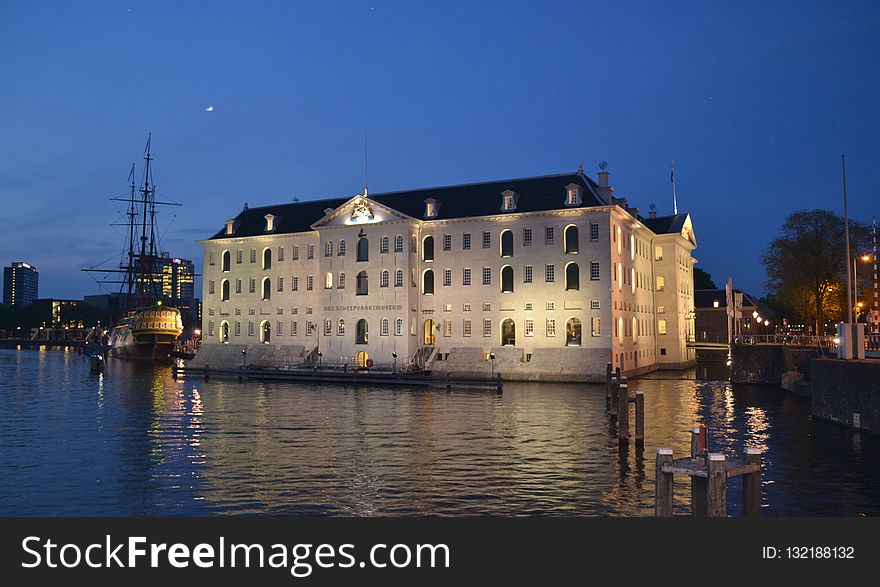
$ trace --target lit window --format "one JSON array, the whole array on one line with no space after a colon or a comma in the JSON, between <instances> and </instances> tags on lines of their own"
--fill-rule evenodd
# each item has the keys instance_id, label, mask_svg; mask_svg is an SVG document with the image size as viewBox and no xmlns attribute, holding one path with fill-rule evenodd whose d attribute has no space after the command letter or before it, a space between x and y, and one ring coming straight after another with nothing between
<instances>
[{"instance_id":1,"label":"lit window","mask_svg":"<svg viewBox=\"0 0 880 587\"><path fill-rule=\"evenodd\" d=\"M667 322L665 319L662 319L658 320L658 334L661 335L666 335L667 333Z\"/></svg>"},{"instance_id":2,"label":"lit window","mask_svg":"<svg viewBox=\"0 0 880 587\"><path fill-rule=\"evenodd\" d=\"M661 246L655 246L655 260L658 261L662 261L663 259L663 247Z\"/></svg>"},{"instance_id":3,"label":"lit window","mask_svg":"<svg viewBox=\"0 0 880 587\"><path fill-rule=\"evenodd\" d=\"M656 290L659 291L664 291L665 289L665 277L659 274L656 278Z\"/></svg>"},{"instance_id":4,"label":"lit window","mask_svg":"<svg viewBox=\"0 0 880 587\"><path fill-rule=\"evenodd\" d=\"M331 289L333 286L333 275L331 272L327 272L325 278L325 289Z\"/></svg>"}]
</instances>

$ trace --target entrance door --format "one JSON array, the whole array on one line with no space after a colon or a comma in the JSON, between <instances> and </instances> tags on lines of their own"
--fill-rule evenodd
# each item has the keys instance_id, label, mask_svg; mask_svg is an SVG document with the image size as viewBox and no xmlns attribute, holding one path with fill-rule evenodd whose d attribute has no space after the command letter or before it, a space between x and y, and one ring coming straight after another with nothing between
<instances>
[{"instance_id":1,"label":"entrance door","mask_svg":"<svg viewBox=\"0 0 880 587\"><path fill-rule=\"evenodd\" d=\"M367 352L363 351L359 351L355 356L356 362L356 366L360 368L366 368L368 359L369 358Z\"/></svg>"},{"instance_id":2,"label":"entrance door","mask_svg":"<svg viewBox=\"0 0 880 587\"><path fill-rule=\"evenodd\" d=\"M515 324L513 320L508 318L501 323L501 346L515 346Z\"/></svg>"},{"instance_id":3,"label":"entrance door","mask_svg":"<svg viewBox=\"0 0 880 587\"><path fill-rule=\"evenodd\" d=\"M423 341L426 346L433 346L436 342L436 338L435 334L436 328L435 322L431 319L425 321L424 326L424 341Z\"/></svg>"},{"instance_id":4,"label":"entrance door","mask_svg":"<svg viewBox=\"0 0 880 587\"><path fill-rule=\"evenodd\" d=\"M261 343L267 344L270 343L271 335L271 327L269 321L264 321L261 326L261 330L260 339Z\"/></svg>"}]
</instances>

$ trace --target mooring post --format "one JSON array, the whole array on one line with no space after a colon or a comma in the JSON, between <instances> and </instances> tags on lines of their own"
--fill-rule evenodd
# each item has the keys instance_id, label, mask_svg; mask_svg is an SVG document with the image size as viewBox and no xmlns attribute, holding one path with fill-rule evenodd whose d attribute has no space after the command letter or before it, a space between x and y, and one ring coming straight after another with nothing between
<instances>
[{"instance_id":1,"label":"mooring post","mask_svg":"<svg viewBox=\"0 0 880 587\"><path fill-rule=\"evenodd\" d=\"M644 443L644 395L642 391L636 391L635 396L635 425L636 445L641 447Z\"/></svg>"},{"instance_id":2,"label":"mooring post","mask_svg":"<svg viewBox=\"0 0 880 587\"><path fill-rule=\"evenodd\" d=\"M610 362L606 364L606 409L609 407L611 395L612 375L612 365Z\"/></svg>"},{"instance_id":3,"label":"mooring post","mask_svg":"<svg viewBox=\"0 0 880 587\"><path fill-rule=\"evenodd\" d=\"M691 492L691 514L695 517L707 517L707 478L698 476L690 476ZM691 459L704 459L704 454L701 447L700 432L700 427L696 426L691 429Z\"/></svg>"},{"instance_id":4,"label":"mooring post","mask_svg":"<svg viewBox=\"0 0 880 587\"><path fill-rule=\"evenodd\" d=\"M710 517L726 517L726 483L727 479L725 463L725 456L720 453L709 453L707 460L707 515Z\"/></svg>"},{"instance_id":5,"label":"mooring post","mask_svg":"<svg viewBox=\"0 0 880 587\"><path fill-rule=\"evenodd\" d=\"M616 377L618 382L622 381L621 380L621 370L619 366L615 368L615 373L614 373Z\"/></svg>"},{"instance_id":6,"label":"mooring post","mask_svg":"<svg viewBox=\"0 0 880 587\"><path fill-rule=\"evenodd\" d=\"M673 515L673 474L665 472L663 470L664 465L671 465L673 461L673 450L669 448L658 448L656 452L655 491L655 516L660 517L668 517Z\"/></svg>"},{"instance_id":7,"label":"mooring post","mask_svg":"<svg viewBox=\"0 0 880 587\"><path fill-rule=\"evenodd\" d=\"M615 377L612 380L610 403L610 414L612 418L616 418L618 407L618 396L619 392L620 380Z\"/></svg>"},{"instance_id":8,"label":"mooring post","mask_svg":"<svg viewBox=\"0 0 880 587\"><path fill-rule=\"evenodd\" d=\"M743 515L749 517L754 517L759 515L762 497L761 492L762 475L761 466L761 457L762 453L761 449L754 447L747 447L745 450L745 463L759 465L758 471L744 475L743 478Z\"/></svg>"},{"instance_id":9,"label":"mooring post","mask_svg":"<svg viewBox=\"0 0 880 587\"><path fill-rule=\"evenodd\" d=\"M629 398L628 385L624 383L620 385L618 393L618 415L617 419L618 425L618 437L619 443L627 443L629 438Z\"/></svg>"},{"instance_id":10,"label":"mooring post","mask_svg":"<svg viewBox=\"0 0 880 587\"><path fill-rule=\"evenodd\" d=\"M699 428L694 426L691 430L691 459L695 459L699 456L700 452L699 443Z\"/></svg>"}]
</instances>

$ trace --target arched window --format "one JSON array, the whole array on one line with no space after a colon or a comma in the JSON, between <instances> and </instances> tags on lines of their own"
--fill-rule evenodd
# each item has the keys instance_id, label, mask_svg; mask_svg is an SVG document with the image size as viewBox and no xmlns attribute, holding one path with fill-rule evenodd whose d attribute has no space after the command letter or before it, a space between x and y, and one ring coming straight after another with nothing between
<instances>
[{"instance_id":1,"label":"arched window","mask_svg":"<svg viewBox=\"0 0 880 587\"><path fill-rule=\"evenodd\" d=\"M356 277L356 295L368 295L368 277L366 271L360 271Z\"/></svg>"},{"instance_id":2,"label":"arched window","mask_svg":"<svg viewBox=\"0 0 880 587\"><path fill-rule=\"evenodd\" d=\"M380 336L388 336L390 332L389 327L389 320L386 318L382 318L380 322Z\"/></svg>"},{"instance_id":3,"label":"arched window","mask_svg":"<svg viewBox=\"0 0 880 587\"><path fill-rule=\"evenodd\" d=\"M388 236L384 236L381 238L380 245L380 253L384 254L389 252L389 249L390 241Z\"/></svg>"},{"instance_id":4,"label":"arched window","mask_svg":"<svg viewBox=\"0 0 880 587\"><path fill-rule=\"evenodd\" d=\"M434 275L433 270L428 269L423 274L423 295L434 295Z\"/></svg>"},{"instance_id":5,"label":"arched window","mask_svg":"<svg viewBox=\"0 0 880 587\"><path fill-rule=\"evenodd\" d=\"M423 335L423 341L425 345L430 346L435 345L436 341L436 326L434 320L429 319L424 322Z\"/></svg>"},{"instance_id":6,"label":"arched window","mask_svg":"<svg viewBox=\"0 0 880 587\"><path fill-rule=\"evenodd\" d=\"M398 317L395 321L395 335L400 337L403 333L403 319Z\"/></svg>"},{"instance_id":7,"label":"arched window","mask_svg":"<svg viewBox=\"0 0 880 587\"><path fill-rule=\"evenodd\" d=\"M369 249L368 238L361 236L363 237L359 237L357 247L357 261L360 262L369 260Z\"/></svg>"},{"instance_id":8,"label":"arched window","mask_svg":"<svg viewBox=\"0 0 880 587\"><path fill-rule=\"evenodd\" d=\"M325 244L325 257L332 257L333 255L334 246L333 245L333 241L327 241Z\"/></svg>"},{"instance_id":9,"label":"arched window","mask_svg":"<svg viewBox=\"0 0 880 587\"><path fill-rule=\"evenodd\" d=\"M382 270L380 277L380 287L389 287L389 282L390 274L388 270Z\"/></svg>"},{"instance_id":10,"label":"arched window","mask_svg":"<svg viewBox=\"0 0 880 587\"><path fill-rule=\"evenodd\" d=\"M368 324L366 319L359 319L356 325L356 344L364 345L368 344Z\"/></svg>"},{"instance_id":11,"label":"arched window","mask_svg":"<svg viewBox=\"0 0 880 587\"><path fill-rule=\"evenodd\" d=\"M221 301L229 301L230 297L230 283L228 279L224 279L221 283Z\"/></svg>"},{"instance_id":12,"label":"arched window","mask_svg":"<svg viewBox=\"0 0 880 587\"><path fill-rule=\"evenodd\" d=\"M262 295L261 300L269 300L271 297L271 279L267 277L263 279L261 291L262 291Z\"/></svg>"},{"instance_id":13,"label":"arched window","mask_svg":"<svg viewBox=\"0 0 880 587\"><path fill-rule=\"evenodd\" d=\"M338 250L338 256L345 256L346 252L346 242L345 240L341 240L339 241Z\"/></svg>"},{"instance_id":14,"label":"arched window","mask_svg":"<svg viewBox=\"0 0 880 587\"><path fill-rule=\"evenodd\" d=\"M229 323L226 321L222 321L220 325L219 338L220 342L224 344L229 344Z\"/></svg>"},{"instance_id":15,"label":"arched window","mask_svg":"<svg viewBox=\"0 0 880 587\"><path fill-rule=\"evenodd\" d=\"M397 235L395 238L395 245L394 249L396 253L398 253L403 252L404 248L404 239L402 235Z\"/></svg>"},{"instance_id":16,"label":"arched window","mask_svg":"<svg viewBox=\"0 0 880 587\"><path fill-rule=\"evenodd\" d=\"M426 236L423 240L423 261L434 261L434 240L432 236Z\"/></svg>"},{"instance_id":17,"label":"arched window","mask_svg":"<svg viewBox=\"0 0 880 587\"><path fill-rule=\"evenodd\" d=\"M501 289L502 293L509 293L514 291L514 274L513 269L510 265L505 265L501 270Z\"/></svg>"},{"instance_id":18,"label":"arched window","mask_svg":"<svg viewBox=\"0 0 880 587\"><path fill-rule=\"evenodd\" d=\"M271 327L269 321L263 321L260 326L260 342L264 344L269 344L271 337Z\"/></svg>"},{"instance_id":19,"label":"arched window","mask_svg":"<svg viewBox=\"0 0 880 587\"><path fill-rule=\"evenodd\" d=\"M512 257L514 253L514 240L512 231L508 230L504 230L501 234L500 242L501 248L501 257Z\"/></svg>"},{"instance_id":20,"label":"arched window","mask_svg":"<svg viewBox=\"0 0 880 587\"><path fill-rule=\"evenodd\" d=\"M327 272L325 276L325 289L331 289L333 286L333 276L332 272Z\"/></svg>"},{"instance_id":21,"label":"arched window","mask_svg":"<svg viewBox=\"0 0 880 587\"><path fill-rule=\"evenodd\" d=\"M337 283L337 288L340 289L344 289L345 287L345 274L344 272L340 272L338 276Z\"/></svg>"},{"instance_id":22,"label":"arched window","mask_svg":"<svg viewBox=\"0 0 880 587\"><path fill-rule=\"evenodd\" d=\"M271 248L266 247L263 251L262 260L262 268L265 270L271 269L272 263L272 257Z\"/></svg>"},{"instance_id":23,"label":"arched window","mask_svg":"<svg viewBox=\"0 0 880 587\"><path fill-rule=\"evenodd\" d=\"M566 254L575 254L579 252L579 235L577 226L573 225L566 226L564 233L564 250Z\"/></svg>"},{"instance_id":24,"label":"arched window","mask_svg":"<svg viewBox=\"0 0 880 587\"><path fill-rule=\"evenodd\" d=\"M567 291L575 290L579 290L579 267L577 263L571 262L566 265L565 272L565 287Z\"/></svg>"},{"instance_id":25,"label":"arched window","mask_svg":"<svg viewBox=\"0 0 880 587\"><path fill-rule=\"evenodd\" d=\"M345 323L343 319L338 320L337 329L337 335L342 336L345 334Z\"/></svg>"},{"instance_id":26,"label":"arched window","mask_svg":"<svg viewBox=\"0 0 880 587\"><path fill-rule=\"evenodd\" d=\"M566 322L566 346L581 346L581 339L582 325L580 319L573 317Z\"/></svg>"},{"instance_id":27,"label":"arched window","mask_svg":"<svg viewBox=\"0 0 880 587\"><path fill-rule=\"evenodd\" d=\"M501 346L515 346L515 323L510 317L501 322Z\"/></svg>"},{"instance_id":28,"label":"arched window","mask_svg":"<svg viewBox=\"0 0 880 587\"><path fill-rule=\"evenodd\" d=\"M222 252L222 260L221 264L223 273L230 271L231 263L231 252L227 250Z\"/></svg>"},{"instance_id":29,"label":"arched window","mask_svg":"<svg viewBox=\"0 0 880 587\"><path fill-rule=\"evenodd\" d=\"M403 287L404 283L404 273L402 269L397 269L395 275L395 287Z\"/></svg>"}]
</instances>

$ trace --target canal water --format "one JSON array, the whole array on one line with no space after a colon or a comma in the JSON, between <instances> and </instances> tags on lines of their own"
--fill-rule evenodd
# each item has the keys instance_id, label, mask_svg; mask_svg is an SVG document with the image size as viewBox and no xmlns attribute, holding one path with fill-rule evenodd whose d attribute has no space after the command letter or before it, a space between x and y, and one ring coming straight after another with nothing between
<instances>
[{"instance_id":1,"label":"canal water","mask_svg":"<svg viewBox=\"0 0 880 587\"><path fill-rule=\"evenodd\" d=\"M774 516L880 515L880 439L811 419L809 401L773 387L743 386L703 379L719 369L703 366L684 375L665 373L632 382L646 397L646 446L621 452L604 410L605 388L599 385L507 383L503 393L309 385L172 378L170 368L112 360L104 374L90 374L88 360L72 351L5 349L0 354L0 515L133 516L260 514L377 516L384 515L579 515L652 516L655 448L670 447L682 457L689 451L689 428L697 422L708 423L712 449L737 457L745 445L764 448L763 515ZM681 478L675 484L677 514L687 514L689 485ZM740 504L740 482L729 483L730 512L737 515Z\"/></svg>"}]
</instances>

